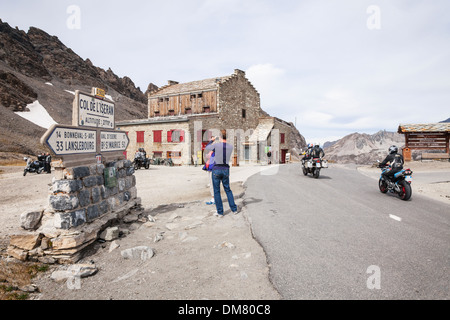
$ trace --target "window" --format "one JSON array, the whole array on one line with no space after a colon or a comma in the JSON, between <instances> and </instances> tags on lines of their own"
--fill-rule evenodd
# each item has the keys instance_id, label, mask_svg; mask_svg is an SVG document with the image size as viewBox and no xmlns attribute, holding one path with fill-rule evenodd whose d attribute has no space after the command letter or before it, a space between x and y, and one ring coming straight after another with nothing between
<instances>
[{"instance_id":1,"label":"window","mask_svg":"<svg viewBox=\"0 0 450 320\"><path fill-rule=\"evenodd\" d=\"M143 131L137 131L137 138L136 142L139 143L144 143L144 136L145 132Z\"/></svg>"},{"instance_id":2,"label":"window","mask_svg":"<svg viewBox=\"0 0 450 320\"><path fill-rule=\"evenodd\" d=\"M197 95L198 96L196 97L201 99L203 96L203 94L201 93Z\"/></svg>"},{"instance_id":3,"label":"window","mask_svg":"<svg viewBox=\"0 0 450 320\"><path fill-rule=\"evenodd\" d=\"M285 143L285 133L281 133L280 136L280 141L281 139L280 143L283 143L281 144Z\"/></svg>"},{"instance_id":4,"label":"window","mask_svg":"<svg viewBox=\"0 0 450 320\"><path fill-rule=\"evenodd\" d=\"M161 143L162 141L162 130L157 130L159 131L153 131L153 138L154 136L153 142L156 143Z\"/></svg>"},{"instance_id":5,"label":"window","mask_svg":"<svg viewBox=\"0 0 450 320\"><path fill-rule=\"evenodd\" d=\"M205 106L204 108L203 106L203 113L209 113L210 111L210 107L209 106Z\"/></svg>"},{"instance_id":6,"label":"window","mask_svg":"<svg viewBox=\"0 0 450 320\"><path fill-rule=\"evenodd\" d=\"M167 154L167 158L181 158L181 152L177 151L168 151Z\"/></svg>"},{"instance_id":7,"label":"window","mask_svg":"<svg viewBox=\"0 0 450 320\"><path fill-rule=\"evenodd\" d=\"M164 100L163 98L159 98L158 101L159 102L161 103L165 101Z\"/></svg>"},{"instance_id":8,"label":"window","mask_svg":"<svg viewBox=\"0 0 450 320\"><path fill-rule=\"evenodd\" d=\"M171 130L167 132L167 141L170 142L177 143L184 142L184 131L182 130Z\"/></svg>"},{"instance_id":9,"label":"window","mask_svg":"<svg viewBox=\"0 0 450 320\"><path fill-rule=\"evenodd\" d=\"M162 151L154 151L153 153L153 157L156 158L162 158Z\"/></svg>"},{"instance_id":10,"label":"window","mask_svg":"<svg viewBox=\"0 0 450 320\"><path fill-rule=\"evenodd\" d=\"M244 118L245 120L246 116L246 109L242 109L242 118Z\"/></svg>"},{"instance_id":11,"label":"window","mask_svg":"<svg viewBox=\"0 0 450 320\"><path fill-rule=\"evenodd\" d=\"M192 114L192 109L190 108L186 108L185 110L185 114Z\"/></svg>"},{"instance_id":12,"label":"window","mask_svg":"<svg viewBox=\"0 0 450 320\"><path fill-rule=\"evenodd\" d=\"M173 110L169 110L168 112L170 116L171 116L175 115L175 111Z\"/></svg>"},{"instance_id":13,"label":"window","mask_svg":"<svg viewBox=\"0 0 450 320\"><path fill-rule=\"evenodd\" d=\"M154 114L154 116L159 116L160 115L160 111L155 111Z\"/></svg>"}]
</instances>

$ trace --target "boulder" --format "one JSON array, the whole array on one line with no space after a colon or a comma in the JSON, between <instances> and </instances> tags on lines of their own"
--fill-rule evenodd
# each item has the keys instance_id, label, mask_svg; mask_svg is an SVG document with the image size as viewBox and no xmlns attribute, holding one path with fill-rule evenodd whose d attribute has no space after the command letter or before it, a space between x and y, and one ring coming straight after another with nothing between
<instances>
[{"instance_id":1,"label":"boulder","mask_svg":"<svg viewBox=\"0 0 450 320\"><path fill-rule=\"evenodd\" d=\"M110 227L112 228L108 228L101 233L99 237L99 238L104 240L107 241L111 241L116 239L119 238L120 232L119 228L117 227Z\"/></svg>"},{"instance_id":2,"label":"boulder","mask_svg":"<svg viewBox=\"0 0 450 320\"><path fill-rule=\"evenodd\" d=\"M129 259L146 261L148 259L152 258L154 254L152 248L145 246L140 246L132 248L121 251L121 254L124 259Z\"/></svg>"},{"instance_id":3,"label":"boulder","mask_svg":"<svg viewBox=\"0 0 450 320\"><path fill-rule=\"evenodd\" d=\"M21 214L20 219L20 223L22 228L26 230L36 230L39 224L42 217L42 211L34 211L32 212L25 212Z\"/></svg>"}]
</instances>

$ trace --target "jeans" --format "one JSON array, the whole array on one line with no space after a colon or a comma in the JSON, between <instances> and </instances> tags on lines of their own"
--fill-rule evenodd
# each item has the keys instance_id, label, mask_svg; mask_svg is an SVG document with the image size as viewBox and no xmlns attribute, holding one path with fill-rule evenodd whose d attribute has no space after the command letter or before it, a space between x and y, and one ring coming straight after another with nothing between
<instances>
[{"instance_id":1,"label":"jeans","mask_svg":"<svg viewBox=\"0 0 450 320\"><path fill-rule=\"evenodd\" d=\"M237 211L237 207L234 201L233 193L230 188L229 175L229 168L224 168L219 167L217 168L215 167L212 172L212 179L214 191L214 196L217 212L220 216L224 213L222 200L220 192L220 182L222 182L228 201L231 211L235 212Z\"/></svg>"}]
</instances>

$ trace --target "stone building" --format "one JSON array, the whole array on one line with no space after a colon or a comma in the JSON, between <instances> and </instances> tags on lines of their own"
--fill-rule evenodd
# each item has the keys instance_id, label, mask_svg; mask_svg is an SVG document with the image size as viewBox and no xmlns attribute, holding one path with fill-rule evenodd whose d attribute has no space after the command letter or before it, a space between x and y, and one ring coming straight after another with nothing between
<instances>
[{"instance_id":1,"label":"stone building","mask_svg":"<svg viewBox=\"0 0 450 320\"><path fill-rule=\"evenodd\" d=\"M184 83L169 81L168 85L148 93L148 118L139 120L117 122L117 126L122 130L127 132L130 140L126 155L128 159L132 160L137 149L144 148L149 156L155 158L171 158L176 165L203 164L203 149L212 136L218 136L221 129L227 129L227 141L235 146L233 159L235 164L243 161L254 162L262 160L264 148L260 148L255 140L249 141L256 128L268 127L262 124L268 122L272 123L271 129L281 129L282 135L276 138L271 135L269 142L273 143L277 139L279 149L274 152L280 155L287 152L287 145L289 130L293 125L276 118L268 118L266 113L261 109L259 93L245 76L245 72L236 69L232 75ZM267 144L269 135L265 134L263 143Z\"/></svg>"}]
</instances>

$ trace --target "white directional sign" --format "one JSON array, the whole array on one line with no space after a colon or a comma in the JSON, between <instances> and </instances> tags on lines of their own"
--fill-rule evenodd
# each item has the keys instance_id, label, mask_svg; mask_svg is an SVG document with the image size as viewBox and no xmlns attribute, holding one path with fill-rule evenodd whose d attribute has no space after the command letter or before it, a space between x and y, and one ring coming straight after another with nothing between
<instances>
[{"instance_id":1,"label":"white directional sign","mask_svg":"<svg viewBox=\"0 0 450 320\"><path fill-rule=\"evenodd\" d=\"M125 132L115 131L100 131L100 152L117 151L124 151L127 149L129 142L128 136Z\"/></svg>"},{"instance_id":2,"label":"white directional sign","mask_svg":"<svg viewBox=\"0 0 450 320\"><path fill-rule=\"evenodd\" d=\"M77 123L73 125L76 125L86 127L94 127L104 129L115 129L115 104L112 102L100 99L93 96L87 95L77 91L76 96L75 103L76 103L74 115L77 117Z\"/></svg>"},{"instance_id":3,"label":"white directional sign","mask_svg":"<svg viewBox=\"0 0 450 320\"><path fill-rule=\"evenodd\" d=\"M49 146L55 155L64 155L79 154L96 153L97 132L94 130L90 130L78 128L73 128L55 125L49 129L49 133L46 137L45 143Z\"/></svg>"}]
</instances>

